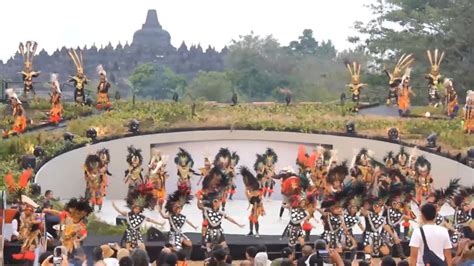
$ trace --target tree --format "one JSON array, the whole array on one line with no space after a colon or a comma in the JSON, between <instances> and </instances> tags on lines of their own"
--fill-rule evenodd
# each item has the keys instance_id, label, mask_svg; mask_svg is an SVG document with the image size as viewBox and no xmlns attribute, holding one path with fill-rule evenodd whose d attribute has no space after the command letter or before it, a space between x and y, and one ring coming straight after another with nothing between
<instances>
[{"instance_id":1,"label":"tree","mask_svg":"<svg viewBox=\"0 0 474 266\"><path fill-rule=\"evenodd\" d=\"M197 75L194 79L189 85L188 90L194 97L201 98L201 97L211 101L223 102L227 102L231 99L233 90L233 85L225 72L207 72L199 71Z\"/></svg>"},{"instance_id":2,"label":"tree","mask_svg":"<svg viewBox=\"0 0 474 266\"><path fill-rule=\"evenodd\" d=\"M139 65L129 78L129 80L136 91L137 95L144 97L151 97L154 99L162 99L169 98L173 92L186 86L186 78L182 75L175 74L170 68L160 66L156 66L148 63L148 64Z\"/></svg>"},{"instance_id":3,"label":"tree","mask_svg":"<svg viewBox=\"0 0 474 266\"><path fill-rule=\"evenodd\" d=\"M319 57L328 58L335 58L337 53L336 49L330 40L321 42L321 45L317 42L313 35L313 31L310 29L304 29L302 35L303 36L299 36L298 41L292 41L288 47L289 50L294 54L304 56L311 55Z\"/></svg>"},{"instance_id":4,"label":"tree","mask_svg":"<svg viewBox=\"0 0 474 266\"><path fill-rule=\"evenodd\" d=\"M370 7L376 17L366 24L358 22L354 26L359 32L368 37L364 42L352 37L352 41L356 42L368 52L373 55L381 70L383 64L388 62L392 64L404 53L414 53L417 61L411 77L420 77L415 80L415 86L424 87L425 81L422 75L430 70L426 53L426 49L433 49L437 48L446 52L445 60L441 66L441 70L444 77L451 77L455 79L459 94L465 91L474 81L474 32L474 6L470 0L383 0L379 0Z\"/></svg>"}]
</instances>

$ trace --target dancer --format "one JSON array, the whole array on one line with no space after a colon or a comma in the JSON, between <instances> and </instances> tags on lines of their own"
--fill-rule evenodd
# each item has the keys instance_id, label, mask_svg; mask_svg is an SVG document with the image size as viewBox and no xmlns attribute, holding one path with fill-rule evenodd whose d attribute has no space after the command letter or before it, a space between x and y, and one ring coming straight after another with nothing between
<instances>
[{"instance_id":1,"label":"dancer","mask_svg":"<svg viewBox=\"0 0 474 266\"><path fill-rule=\"evenodd\" d=\"M451 240L453 247L457 247L460 241L464 236L464 229L463 231L464 226L468 224L472 220L471 214L472 210L471 207L472 199L470 199L474 193L474 187L462 187L459 191L454 197L452 206L454 209L454 215L452 225L454 230L451 234Z\"/></svg>"},{"instance_id":2,"label":"dancer","mask_svg":"<svg viewBox=\"0 0 474 266\"><path fill-rule=\"evenodd\" d=\"M242 228L245 226L238 223L224 212L220 210L223 196L224 196L224 189L228 186L229 182L228 176L223 173L217 167L213 167L206 177L203 179L202 189L206 193L201 194L202 198L198 206L198 208L202 210L207 225L205 239L206 249L209 254L216 243L223 247L227 247L227 245L221 224L223 219L226 219L230 222Z\"/></svg>"},{"instance_id":3,"label":"dancer","mask_svg":"<svg viewBox=\"0 0 474 266\"><path fill-rule=\"evenodd\" d=\"M191 201L192 197L188 191L183 190L184 188L178 188L173 194L169 195L165 205L164 212L162 208L160 211L161 216L168 221L170 225L169 238L169 242L172 246L174 250L179 250L183 248L190 249L192 248L192 243L190 239L182 232L182 227L186 224L190 225L193 229L197 230L198 228L189 221L186 216L182 214L183 207Z\"/></svg>"},{"instance_id":4,"label":"dancer","mask_svg":"<svg viewBox=\"0 0 474 266\"><path fill-rule=\"evenodd\" d=\"M400 58L395 67L392 73L389 73L384 66L384 71L388 77L389 79L389 93L386 101L387 105L391 105L398 104L398 100L397 89L402 82L402 73L413 63L415 59L414 60L413 54L408 54L410 55L403 54Z\"/></svg>"},{"instance_id":5,"label":"dancer","mask_svg":"<svg viewBox=\"0 0 474 266\"><path fill-rule=\"evenodd\" d=\"M406 177L407 176L409 175L409 169L408 160L409 156L407 152L406 154L405 148L402 146L399 151L395 158L395 169L398 169L402 175Z\"/></svg>"},{"instance_id":6,"label":"dancer","mask_svg":"<svg viewBox=\"0 0 474 266\"><path fill-rule=\"evenodd\" d=\"M386 224L382 233L382 237L383 241L390 247L394 246L397 251L398 255L402 260L406 258L401 245L401 241L399 235L399 229L402 222L405 218L411 218L409 217L405 217L405 214L403 212L402 203L400 199L401 193L401 189L399 194L393 192L394 188L392 188L392 195L388 201L389 204L384 211L384 215L386 218ZM405 193L410 193L408 192L405 191Z\"/></svg>"},{"instance_id":7,"label":"dancer","mask_svg":"<svg viewBox=\"0 0 474 266\"><path fill-rule=\"evenodd\" d=\"M34 252L40 243L41 232L40 227L43 223L41 214L35 213L35 210L40 206L31 199L25 195L21 195L21 201L23 208L20 217L19 225L20 223L18 240L22 243L21 248L21 254L16 254L12 257L18 260L23 259L29 259L34 258Z\"/></svg>"},{"instance_id":8,"label":"dancer","mask_svg":"<svg viewBox=\"0 0 474 266\"><path fill-rule=\"evenodd\" d=\"M265 163L264 167L265 167L263 179L264 187L264 192L263 196L266 197L271 198L271 196L274 190L273 190L275 183L273 179L275 175L275 165L278 161L278 156L272 148L267 148L265 153L263 155Z\"/></svg>"},{"instance_id":9,"label":"dancer","mask_svg":"<svg viewBox=\"0 0 474 266\"><path fill-rule=\"evenodd\" d=\"M228 186L224 188L221 207L224 212L228 195L231 188L232 180L234 177L235 173L233 169L231 167L231 156L232 156L228 148L220 148L219 152L216 155L214 161L214 167L215 167L221 171L227 177L229 181Z\"/></svg>"},{"instance_id":10,"label":"dancer","mask_svg":"<svg viewBox=\"0 0 474 266\"><path fill-rule=\"evenodd\" d=\"M357 242L354 236L353 229L356 225L361 229L359 230L365 231L365 228L362 223L360 219L358 214L360 207L355 199L347 199L343 205L343 219L344 225L347 230L344 232L342 244L343 244L343 247L347 249L353 253L357 250ZM360 196L359 194L354 196Z\"/></svg>"},{"instance_id":11,"label":"dancer","mask_svg":"<svg viewBox=\"0 0 474 266\"><path fill-rule=\"evenodd\" d=\"M72 49L67 52L73 61L76 68L76 75L71 77L68 82L72 82L74 85L75 90L74 91L74 101L79 104L85 104L86 102L85 90L85 86L88 82L86 75L84 73L82 51L76 52L77 51Z\"/></svg>"},{"instance_id":12,"label":"dancer","mask_svg":"<svg viewBox=\"0 0 474 266\"><path fill-rule=\"evenodd\" d=\"M27 41L26 44L20 43L19 48L20 53L23 57L24 65L23 71L21 73L24 85L24 96L27 97L29 92L31 92L36 95L33 85L33 79L39 76L41 72L33 70L33 59L35 55L37 48L37 43L33 41Z\"/></svg>"},{"instance_id":13,"label":"dancer","mask_svg":"<svg viewBox=\"0 0 474 266\"><path fill-rule=\"evenodd\" d=\"M105 183L102 175L101 174L101 170L103 166L101 159L97 154L91 154L86 157L86 160L84 166L84 173L86 182L86 186L85 199L89 200L89 201L92 206L93 211L97 204L99 212L101 210L103 201Z\"/></svg>"},{"instance_id":14,"label":"dancer","mask_svg":"<svg viewBox=\"0 0 474 266\"><path fill-rule=\"evenodd\" d=\"M440 210L442 206L446 203L451 204L454 197L458 191L460 187L459 183L460 179L451 179L448 186L446 188L442 188L436 189L427 197L426 202L430 203L435 205L437 209L437 212L435 220L436 225L441 225L445 227L449 230L454 231L454 228L449 224L444 216L440 214Z\"/></svg>"},{"instance_id":15,"label":"dancer","mask_svg":"<svg viewBox=\"0 0 474 266\"><path fill-rule=\"evenodd\" d=\"M464 131L469 134L471 134L474 130L474 91L472 90L468 90L466 96L466 102L463 110L464 114L463 120L464 126Z\"/></svg>"},{"instance_id":16,"label":"dancer","mask_svg":"<svg viewBox=\"0 0 474 266\"><path fill-rule=\"evenodd\" d=\"M236 188L237 188L235 181L236 175L236 168L240 160L240 156L234 150L231 155L230 167L229 168L230 182L230 186L228 194L229 194L229 200L233 200L233 196L236 192Z\"/></svg>"},{"instance_id":17,"label":"dancer","mask_svg":"<svg viewBox=\"0 0 474 266\"><path fill-rule=\"evenodd\" d=\"M360 93L362 89L362 88L367 86L367 84L361 83L360 78L361 64L355 61L353 62L352 63L352 68L350 63L346 63L346 67L347 67L351 76L351 83L345 86L349 87L352 94L352 100L354 104L354 108L352 109L354 112L358 112L359 110Z\"/></svg>"},{"instance_id":18,"label":"dancer","mask_svg":"<svg viewBox=\"0 0 474 266\"><path fill-rule=\"evenodd\" d=\"M160 210L164 203L166 196L166 180L168 177L166 170L167 160L168 162L168 156L162 156L160 152L156 149L152 149L152 154L148 168L149 168L148 173L148 181L153 187L153 193Z\"/></svg>"},{"instance_id":19,"label":"dancer","mask_svg":"<svg viewBox=\"0 0 474 266\"><path fill-rule=\"evenodd\" d=\"M125 247L131 251L136 248L145 249L144 242L140 230L145 221L161 226L165 224L164 222L159 222L144 215L143 214L144 209L147 208L153 210L155 206L154 203L154 199L153 195L150 190L144 187L140 188L137 187L130 190L127 196L127 205L131 210L127 212L120 210L113 201L112 204L113 208L120 214L127 217L127 228L125 232Z\"/></svg>"},{"instance_id":20,"label":"dancer","mask_svg":"<svg viewBox=\"0 0 474 266\"><path fill-rule=\"evenodd\" d=\"M51 76L51 88L50 101L52 105L51 109L50 110L50 117L49 121L52 123L58 123L61 121L61 117L63 112L63 107L61 103L61 91L57 73L52 73Z\"/></svg>"},{"instance_id":21,"label":"dancer","mask_svg":"<svg viewBox=\"0 0 474 266\"><path fill-rule=\"evenodd\" d=\"M442 76L440 72L440 66L444 57L445 53L441 52L440 56L438 57L439 52L438 49L435 49L432 56L431 50L427 50L427 55L431 66L430 73L426 74L425 77L428 81L428 93L429 105L436 107L441 103L441 98L438 91L438 86L442 81Z\"/></svg>"},{"instance_id":22,"label":"dancer","mask_svg":"<svg viewBox=\"0 0 474 266\"><path fill-rule=\"evenodd\" d=\"M128 168L125 172L125 176L124 181L128 188L129 192L134 188L138 187L138 185L146 183L146 181L142 175L143 169L142 167L143 157L141 153L141 149L136 149L133 145L128 147L128 154L126 160L128 164Z\"/></svg>"},{"instance_id":23,"label":"dancer","mask_svg":"<svg viewBox=\"0 0 474 266\"><path fill-rule=\"evenodd\" d=\"M410 111L410 96L415 95L410 85L410 78L411 68L406 68L404 76L402 78L402 82L399 87L397 93L398 91L398 110L399 114L401 117L406 116L408 116Z\"/></svg>"},{"instance_id":24,"label":"dancer","mask_svg":"<svg viewBox=\"0 0 474 266\"><path fill-rule=\"evenodd\" d=\"M89 201L85 199L76 200L78 199L73 198L66 203L63 211L59 211L54 209L47 208L42 211L60 217L61 245L65 247L70 255L73 251L81 246L81 242L87 237L87 230L85 225L84 220L89 214L93 212L93 208L89 205Z\"/></svg>"},{"instance_id":25,"label":"dancer","mask_svg":"<svg viewBox=\"0 0 474 266\"><path fill-rule=\"evenodd\" d=\"M101 177L102 183L102 193L104 197L105 197L107 193L107 189L109 182L108 183L109 177L113 175L108 171L108 166L110 162L110 154L108 149L104 148L97 151L97 155L100 159L101 163L101 167L99 168L99 172Z\"/></svg>"},{"instance_id":26,"label":"dancer","mask_svg":"<svg viewBox=\"0 0 474 266\"><path fill-rule=\"evenodd\" d=\"M375 176L375 170L373 164L373 152L366 149L362 148L353 159L351 170L351 174L356 180L360 180L364 182L368 188L373 184Z\"/></svg>"},{"instance_id":27,"label":"dancer","mask_svg":"<svg viewBox=\"0 0 474 266\"><path fill-rule=\"evenodd\" d=\"M174 161L177 166L178 184L179 188L181 186L186 186L191 192L191 180L192 174L196 175L200 175L191 168L194 166L194 162L192 157L187 151L182 148L179 148L179 152L175 155Z\"/></svg>"},{"instance_id":28,"label":"dancer","mask_svg":"<svg viewBox=\"0 0 474 266\"><path fill-rule=\"evenodd\" d=\"M415 166L415 172L416 192L416 198L417 202L421 202L423 198L429 195L432 191L431 185L434 181L431 175L431 164L424 156L420 156L416 159Z\"/></svg>"},{"instance_id":29,"label":"dancer","mask_svg":"<svg viewBox=\"0 0 474 266\"><path fill-rule=\"evenodd\" d=\"M373 255L378 256L381 254L384 256L389 254L389 249L386 243L383 243L381 234L384 227L386 219L383 215L383 211L384 201L380 198L373 196L364 203L364 207L362 208L361 213L364 217L365 221L365 227L363 244L364 246L364 252L369 255Z\"/></svg>"},{"instance_id":30,"label":"dancer","mask_svg":"<svg viewBox=\"0 0 474 266\"><path fill-rule=\"evenodd\" d=\"M260 216L264 216L265 212L262 199L262 185L259 179L251 173L247 167L242 167L240 171L243 178L244 183L246 187L246 197L249 202L249 206L251 206L251 211L249 217L249 222L250 230L247 236L253 236L253 229L255 226L255 237L260 237L259 232L259 222L258 220Z\"/></svg>"},{"instance_id":31,"label":"dancer","mask_svg":"<svg viewBox=\"0 0 474 266\"><path fill-rule=\"evenodd\" d=\"M107 78L107 74L102 65L98 65L96 69L99 75L99 83L97 87L97 100L96 109L101 110L107 110L111 108L112 104L110 101L109 96L109 91L112 85L108 82Z\"/></svg>"},{"instance_id":32,"label":"dancer","mask_svg":"<svg viewBox=\"0 0 474 266\"><path fill-rule=\"evenodd\" d=\"M210 161L208 156L204 157L204 166L198 169L200 173L200 177L197 183L198 187L201 183L203 178L208 174L210 170L213 166L213 165Z\"/></svg>"},{"instance_id":33,"label":"dancer","mask_svg":"<svg viewBox=\"0 0 474 266\"><path fill-rule=\"evenodd\" d=\"M14 118L14 122L12 128L9 130L4 130L3 133L3 137L9 137L9 136L23 133L26 129L27 123L26 113L22 105L22 103L13 89L7 89L6 92L9 97L9 100L12 107L12 115Z\"/></svg>"},{"instance_id":34,"label":"dancer","mask_svg":"<svg viewBox=\"0 0 474 266\"><path fill-rule=\"evenodd\" d=\"M447 115L452 119L456 117L459 109L457 94L453 86L453 80L451 79L445 79L444 84L446 97Z\"/></svg>"}]
</instances>

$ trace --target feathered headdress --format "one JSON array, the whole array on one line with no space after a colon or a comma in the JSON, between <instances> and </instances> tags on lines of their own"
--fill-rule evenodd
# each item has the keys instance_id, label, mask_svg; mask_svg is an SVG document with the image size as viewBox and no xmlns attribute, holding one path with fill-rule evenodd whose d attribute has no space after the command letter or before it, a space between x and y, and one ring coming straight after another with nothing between
<instances>
[{"instance_id":1,"label":"feathered headdress","mask_svg":"<svg viewBox=\"0 0 474 266\"><path fill-rule=\"evenodd\" d=\"M451 179L448 186L445 188L441 188L437 189L433 192L433 196L435 199L434 203L438 204L440 201L443 202L448 199L452 199L452 198L457 192L460 187L459 183L460 179L456 178L457 179Z\"/></svg>"},{"instance_id":2,"label":"feathered headdress","mask_svg":"<svg viewBox=\"0 0 474 266\"><path fill-rule=\"evenodd\" d=\"M204 178L203 180L202 187L204 191L213 192L218 192L222 193L226 190L225 189L229 184L229 178L222 170L217 167L213 167L207 174Z\"/></svg>"},{"instance_id":3,"label":"feathered headdress","mask_svg":"<svg viewBox=\"0 0 474 266\"><path fill-rule=\"evenodd\" d=\"M404 163L405 164L401 166L403 166L407 164L409 156L407 152L406 154L405 148L402 146L401 146L399 151L397 155L396 154L395 162L399 164L402 160Z\"/></svg>"},{"instance_id":4,"label":"feathered headdress","mask_svg":"<svg viewBox=\"0 0 474 266\"><path fill-rule=\"evenodd\" d=\"M179 152L176 155L174 159L175 164L184 166L187 165L190 167L193 167L194 163L194 162L191 155L185 150L183 148L179 148Z\"/></svg>"},{"instance_id":5,"label":"feathered headdress","mask_svg":"<svg viewBox=\"0 0 474 266\"><path fill-rule=\"evenodd\" d=\"M22 103L19 98L14 89L13 88L9 88L5 90L5 94L7 95L10 100L15 100L18 104L22 104Z\"/></svg>"},{"instance_id":6,"label":"feathered headdress","mask_svg":"<svg viewBox=\"0 0 474 266\"><path fill-rule=\"evenodd\" d=\"M415 163L416 171L419 175L420 172L426 172L424 171L430 172L431 170L431 163L423 156L419 156L416 161Z\"/></svg>"},{"instance_id":7,"label":"feathered headdress","mask_svg":"<svg viewBox=\"0 0 474 266\"><path fill-rule=\"evenodd\" d=\"M25 46L23 43L20 43L19 48L20 53L23 57L24 65L24 69L27 70L32 70L33 68L33 59L37 49L37 43L33 41L27 41Z\"/></svg>"},{"instance_id":8,"label":"feathered headdress","mask_svg":"<svg viewBox=\"0 0 474 266\"><path fill-rule=\"evenodd\" d=\"M393 166L396 162L396 157L395 159L393 151L389 151L384 157L383 160L385 164L385 166L389 168Z\"/></svg>"},{"instance_id":9,"label":"feathered headdress","mask_svg":"<svg viewBox=\"0 0 474 266\"><path fill-rule=\"evenodd\" d=\"M265 160L264 156L260 154L256 154L256 160L254 164L254 170L257 172L261 171L265 164Z\"/></svg>"},{"instance_id":10,"label":"feathered headdress","mask_svg":"<svg viewBox=\"0 0 474 266\"><path fill-rule=\"evenodd\" d=\"M408 54L410 55L403 54L398 61L392 73L389 73L387 70L386 72L389 78L389 85L392 87L398 87L400 84L402 80L402 74L415 60L413 56L413 54Z\"/></svg>"},{"instance_id":11,"label":"feathered headdress","mask_svg":"<svg viewBox=\"0 0 474 266\"><path fill-rule=\"evenodd\" d=\"M370 151L365 148L362 148L355 157L354 165L356 165L360 164L362 159L365 159L369 161L369 164L372 159L373 155L373 152Z\"/></svg>"},{"instance_id":12,"label":"feathered headdress","mask_svg":"<svg viewBox=\"0 0 474 266\"><path fill-rule=\"evenodd\" d=\"M216 155L214 160L214 164L215 166L219 166L224 163L229 164L231 160L231 154L228 148L220 148L220 149Z\"/></svg>"},{"instance_id":13,"label":"feathered headdress","mask_svg":"<svg viewBox=\"0 0 474 266\"><path fill-rule=\"evenodd\" d=\"M341 183L349 173L349 169L347 165L347 161L345 161L340 164L332 168L328 171L327 178L327 182L331 184L335 182L333 181L339 180Z\"/></svg>"},{"instance_id":14,"label":"feathered headdress","mask_svg":"<svg viewBox=\"0 0 474 266\"><path fill-rule=\"evenodd\" d=\"M243 178L243 181L248 191L255 191L260 190L260 185L259 181L250 171L247 167L243 166L242 166L240 170L240 172Z\"/></svg>"},{"instance_id":15,"label":"feathered headdress","mask_svg":"<svg viewBox=\"0 0 474 266\"><path fill-rule=\"evenodd\" d=\"M51 83L55 89L58 93L61 93L60 84L58 80L58 74L56 73L52 73L50 77L50 78Z\"/></svg>"},{"instance_id":16,"label":"feathered headdress","mask_svg":"<svg viewBox=\"0 0 474 266\"><path fill-rule=\"evenodd\" d=\"M132 164L134 160L138 160L139 164L140 165L141 165L143 161L143 157L141 153L141 149L137 149L132 145L127 147L128 153L126 160L130 165Z\"/></svg>"},{"instance_id":17,"label":"feathered headdress","mask_svg":"<svg viewBox=\"0 0 474 266\"><path fill-rule=\"evenodd\" d=\"M235 152L232 152L231 157L231 164L233 167L237 166L240 160L240 156L236 153L238 152L233 151Z\"/></svg>"},{"instance_id":18,"label":"feathered headdress","mask_svg":"<svg viewBox=\"0 0 474 266\"><path fill-rule=\"evenodd\" d=\"M71 48L68 52L69 55L73 61L75 65L77 72L77 74L84 74L83 61L82 51L76 52L76 50L72 49Z\"/></svg>"},{"instance_id":19,"label":"feathered headdress","mask_svg":"<svg viewBox=\"0 0 474 266\"><path fill-rule=\"evenodd\" d=\"M85 171L90 172L91 172L98 169L102 167L102 162L97 154L89 154L86 158L84 165Z\"/></svg>"},{"instance_id":20,"label":"feathered headdress","mask_svg":"<svg viewBox=\"0 0 474 266\"><path fill-rule=\"evenodd\" d=\"M105 70L101 64L96 67L96 72L97 72L99 76L103 76L106 77L107 75L106 71Z\"/></svg>"},{"instance_id":21,"label":"feathered headdress","mask_svg":"<svg viewBox=\"0 0 474 266\"><path fill-rule=\"evenodd\" d=\"M153 210L156 205L156 198L154 197L153 190L153 185L151 184L141 184L134 188L129 190L126 200L127 204L127 206L131 209L135 206L137 206L143 209L149 208L147 209Z\"/></svg>"},{"instance_id":22,"label":"feathered headdress","mask_svg":"<svg viewBox=\"0 0 474 266\"><path fill-rule=\"evenodd\" d=\"M462 187L456 195L455 194L454 201L455 207L461 207L462 203L468 199L468 198L473 196L474 194L474 186L470 186L472 187Z\"/></svg>"},{"instance_id":23,"label":"feathered headdress","mask_svg":"<svg viewBox=\"0 0 474 266\"><path fill-rule=\"evenodd\" d=\"M33 169L29 168L27 170L23 171L18 180L18 182L15 182L13 175L10 173L5 176L4 180L7 187L8 191L14 199L16 199L21 200L21 196L25 194L27 194L28 190L29 181L32 176L33 172Z\"/></svg>"},{"instance_id":24,"label":"feathered headdress","mask_svg":"<svg viewBox=\"0 0 474 266\"><path fill-rule=\"evenodd\" d=\"M103 157L107 158L103 161L106 163L109 163L110 161L110 153L108 149L107 148L103 148L99 150L98 149L97 154L101 160L102 162L102 157Z\"/></svg>"},{"instance_id":25,"label":"feathered headdress","mask_svg":"<svg viewBox=\"0 0 474 266\"><path fill-rule=\"evenodd\" d=\"M264 154L265 161L267 162L271 162L273 164L277 163L278 159L278 156L272 148L267 148Z\"/></svg>"},{"instance_id":26,"label":"feathered headdress","mask_svg":"<svg viewBox=\"0 0 474 266\"><path fill-rule=\"evenodd\" d=\"M443 50L439 56L439 52L436 48L433 53L433 57L430 50L427 50L427 54L431 67L430 72L428 75L428 77L433 85L437 85L439 80L441 79L440 66L445 54Z\"/></svg>"},{"instance_id":27,"label":"feathered headdress","mask_svg":"<svg viewBox=\"0 0 474 266\"><path fill-rule=\"evenodd\" d=\"M320 154L315 151L313 151L310 156L306 153L306 149L304 145L299 145L298 148L298 153L296 161L296 163L300 168L303 172L307 169L315 168L314 167L317 159L319 155Z\"/></svg>"},{"instance_id":28,"label":"feathered headdress","mask_svg":"<svg viewBox=\"0 0 474 266\"><path fill-rule=\"evenodd\" d=\"M187 191L179 188L172 194L168 195L168 197L166 203L164 207L167 212L170 213L174 213L174 208L178 206L182 208L185 205L190 203L192 199L192 195Z\"/></svg>"},{"instance_id":29,"label":"feathered headdress","mask_svg":"<svg viewBox=\"0 0 474 266\"><path fill-rule=\"evenodd\" d=\"M351 76L351 85L356 85L360 84L360 78L361 64L355 61L352 62L352 68L350 63L346 63L346 66Z\"/></svg>"},{"instance_id":30,"label":"feathered headdress","mask_svg":"<svg viewBox=\"0 0 474 266\"><path fill-rule=\"evenodd\" d=\"M357 182L353 183L353 184L346 186L340 191L327 196L321 204L321 208L330 208L330 207L338 205L348 201L358 195L362 194L365 187L363 183Z\"/></svg>"}]
</instances>

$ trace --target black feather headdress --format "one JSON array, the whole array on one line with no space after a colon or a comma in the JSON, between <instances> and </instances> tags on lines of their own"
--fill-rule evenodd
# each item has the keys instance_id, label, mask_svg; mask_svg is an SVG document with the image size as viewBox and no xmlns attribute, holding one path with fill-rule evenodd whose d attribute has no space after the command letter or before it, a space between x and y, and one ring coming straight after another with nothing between
<instances>
[{"instance_id":1,"label":"black feather headdress","mask_svg":"<svg viewBox=\"0 0 474 266\"><path fill-rule=\"evenodd\" d=\"M270 163L274 164L278 162L278 156L275 151L271 148L267 148L264 154L265 160L267 162L272 162Z\"/></svg>"},{"instance_id":2,"label":"black feather headdress","mask_svg":"<svg viewBox=\"0 0 474 266\"><path fill-rule=\"evenodd\" d=\"M224 161L228 164L230 163L231 159L231 154L228 148L220 148L220 149L216 155L214 161L214 165L216 166L220 166Z\"/></svg>"},{"instance_id":3,"label":"black feather headdress","mask_svg":"<svg viewBox=\"0 0 474 266\"><path fill-rule=\"evenodd\" d=\"M396 156L396 162L397 164L401 164L401 166L404 166L408 163L409 155L405 150L404 146L401 146L399 151L397 155ZM400 163L403 162L402 164Z\"/></svg>"},{"instance_id":4,"label":"black feather headdress","mask_svg":"<svg viewBox=\"0 0 474 266\"><path fill-rule=\"evenodd\" d=\"M98 149L97 154L102 161L102 158L103 157L106 159L104 160L103 160L105 163L109 163L110 161L110 153L108 149L106 148L104 148L99 150Z\"/></svg>"},{"instance_id":5,"label":"black feather headdress","mask_svg":"<svg viewBox=\"0 0 474 266\"><path fill-rule=\"evenodd\" d=\"M265 164L265 157L263 155L257 154L256 155L256 160L254 164L254 170L258 172L262 170L261 169Z\"/></svg>"},{"instance_id":6,"label":"black feather headdress","mask_svg":"<svg viewBox=\"0 0 474 266\"><path fill-rule=\"evenodd\" d=\"M71 198L65 205L65 209L69 211L70 212L73 210L77 212L81 212L84 216L84 217L89 215L89 214L93 212L93 208L90 205L88 200L83 198L79 199L79 200L75 198Z\"/></svg>"},{"instance_id":7,"label":"black feather headdress","mask_svg":"<svg viewBox=\"0 0 474 266\"><path fill-rule=\"evenodd\" d=\"M127 147L128 153L126 160L130 165L133 163L133 160L137 160L138 158L138 164L141 165L143 161L143 157L141 153L141 149L137 149L132 145Z\"/></svg>"},{"instance_id":8,"label":"black feather headdress","mask_svg":"<svg viewBox=\"0 0 474 266\"><path fill-rule=\"evenodd\" d=\"M455 207L461 207L462 203L468 198L473 196L474 194L474 186L470 186L472 187L465 187L461 188L457 194L455 195L454 200Z\"/></svg>"},{"instance_id":9,"label":"black feather headdress","mask_svg":"<svg viewBox=\"0 0 474 266\"><path fill-rule=\"evenodd\" d=\"M419 156L416 161L415 163L416 171L418 174L425 171L430 172L431 170L431 163L423 156Z\"/></svg>"},{"instance_id":10,"label":"black feather headdress","mask_svg":"<svg viewBox=\"0 0 474 266\"><path fill-rule=\"evenodd\" d=\"M336 166L330 169L327 175L327 182L331 183L331 185L334 181L338 180L342 182L349 173L349 170L347 165L347 161L344 161L342 162Z\"/></svg>"},{"instance_id":11,"label":"black feather headdress","mask_svg":"<svg viewBox=\"0 0 474 266\"><path fill-rule=\"evenodd\" d=\"M240 160L240 156L236 153L238 152L233 151L235 152L232 152L231 157L231 165L235 167L236 166L237 166Z\"/></svg>"},{"instance_id":12,"label":"black feather headdress","mask_svg":"<svg viewBox=\"0 0 474 266\"><path fill-rule=\"evenodd\" d=\"M156 198L154 197L153 190L153 185L151 184L142 184L130 190L129 189L126 200L127 206L131 209L135 206L137 206L143 209L147 208L151 210L155 209L156 203Z\"/></svg>"},{"instance_id":13,"label":"black feather headdress","mask_svg":"<svg viewBox=\"0 0 474 266\"><path fill-rule=\"evenodd\" d=\"M85 169L88 172L92 172L95 168L96 170L102 167L102 162L97 154L89 154L86 158L84 165Z\"/></svg>"},{"instance_id":14,"label":"black feather headdress","mask_svg":"<svg viewBox=\"0 0 474 266\"><path fill-rule=\"evenodd\" d=\"M217 167L213 167L207 174L204 178L203 181L202 186L203 190L208 192L210 193L215 192L219 192L224 193L225 189L229 184L229 178L222 170Z\"/></svg>"},{"instance_id":15,"label":"black feather headdress","mask_svg":"<svg viewBox=\"0 0 474 266\"><path fill-rule=\"evenodd\" d=\"M192 168L194 164L194 162L191 155L185 150L183 148L179 148L179 152L176 155L174 159L175 164L178 165L183 165L181 166L187 165Z\"/></svg>"},{"instance_id":16,"label":"black feather headdress","mask_svg":"<svg viewBox=\"0 0 474 266\"><path fill-rule=\"evenodd\" d=\"M434 199L435 199L434 203L439 204L437 203L443 202L446 200L450 200L456 193L460 187L459 183L460 179L458 178L456 179L451 179L448 186L445 188L441 188L434 190L433 195Z\"/></svg>"},{"instance_id":17,"label":"black feather headdress","mask_svg":"<svg viewBox=\"0 0 474 266\"><path fill-rule=\"evenodd\" d=\"M182 208L185 205L190 203L192 199L192 195L187 191L182 189L178 189L172 194L168 195L168 197L166 203L164 207L167 212L170 213L174 213L173 209L178 206Z\"/></svg>"},{"instance_id":18,"label":"black feather headdress","mask_svg":"<svg viewBox=\"0 0 474 266\"><path fill-rule=\"evenodd\" d=\"M250 171L247 167L243 166L240 168L240 172L243 178L243 181L247 189L248 190L252 191L256 191L260 189L260 184L258 180Z\"/></svg>"}]
</instances>

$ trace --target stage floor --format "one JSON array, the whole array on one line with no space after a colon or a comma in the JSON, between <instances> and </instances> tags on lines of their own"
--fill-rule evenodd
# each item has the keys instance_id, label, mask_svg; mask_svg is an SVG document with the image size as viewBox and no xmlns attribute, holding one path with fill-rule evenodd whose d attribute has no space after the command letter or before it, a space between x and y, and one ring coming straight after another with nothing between
<instances>
[{"instance_id":1,"label":"stage floor","mask_svg":"<svg viewBox=\"0 0 474 266\"><path fill-rule=\"evenodd\" d=\"M281 235L289 220L289 213L286 208L281 219L279 217L279 213L281 204L281 200L276 200L264 199L264 206L266 215L259 219L260 225L260 235L277 236ZM232 200L227 202L226 208L225 212L239 223L244 224L245 228L241 228L227 221L223 222L222 226L225 234L242 235L246 235L249 231L249 222L248 218L250 210L248 207L248 201L244 200ZM202 220L202 212L197 208L195 200L190 204L185 206L183 213L194 224L200 228L196 231L188 225L183 228L183 232L192 233L199 233ZM96 211L95 214L100 220L110 224L115 225L118 214L112 207L112 201L105 198L101 212ZM316 213L316 219L310 220L314 227L310 235L320 235L323 231L323 226L320 218L320 214ZM159 221L164 221L157 211L145 210L144 214L149 217ZM441 215L452 215L454 211L451 207L445 205L441 210ZM128 211L124 200L113 200L121 210ZM417 217L420 217L419 208L413 203L412 208ZM363 233L358 226L354 226L354 234L358 235ZM159 229L166 232L170 229L167 223L163 228L157 227ZM417 226L416 222L412 222L413 226ZM156 226L148 223L146 226Z\"/></svg>"}]
</instances>

